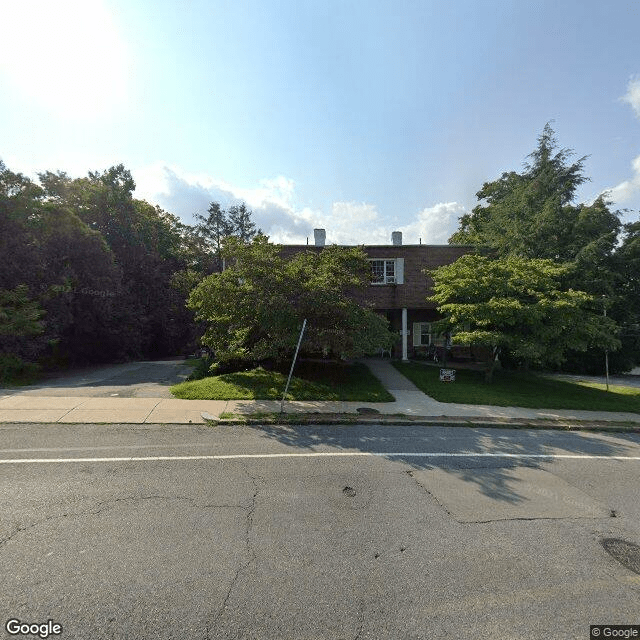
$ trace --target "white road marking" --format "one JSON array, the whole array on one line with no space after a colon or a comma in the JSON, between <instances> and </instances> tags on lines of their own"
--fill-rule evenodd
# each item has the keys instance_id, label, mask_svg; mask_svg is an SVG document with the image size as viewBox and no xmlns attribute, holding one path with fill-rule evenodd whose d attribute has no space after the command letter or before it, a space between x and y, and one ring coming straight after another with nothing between
<instances>
[{"instance_id":1,"label":"white road marking","mask_svg":"<svg viewBox=\"0 0 640 640\"><path fill-rule=\"evenodd\" d=\"M70 463L129 462L162 461L192 461L215 460L257 459L332 457L411 457L434 458L500 458L523 459L567 459L640 461L640 456L623 456L576 454L533 454L513 453L439 452L307 452L299 453L232 454L179 456L108 457L100 458L66 458L8 459L0 460L0 464Z\"/></svg>"},{"instance_id":2,"label":"white road marking","mask_svg":"<svg viewBox=\"0 0 640 640\"><path fill-rule=\"evenodd\" d=\"M191 448L212 447L212 443L166 443L164 444L150 444L128 445L106 445L74 447L50 447L28 448L0 449L0 454L48 452L58 452L87 451L129 449L158 449Z\"/></svg>"}]
</instances>

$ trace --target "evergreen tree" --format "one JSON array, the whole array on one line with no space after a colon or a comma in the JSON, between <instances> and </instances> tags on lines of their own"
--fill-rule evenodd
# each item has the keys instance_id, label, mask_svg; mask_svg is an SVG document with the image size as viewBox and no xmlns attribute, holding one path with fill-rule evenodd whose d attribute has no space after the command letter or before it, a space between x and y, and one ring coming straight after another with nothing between
<instances>
[{"instance_id":1,"label":"evergreen tree","mask_svg":"<svg viewBox=\"0 0 640 640\"><path fill-rule=\"evenodd\" d=\"M253 238L262 233L261 229L256 229L256 225L252 222L251 217L252 213L244 203L231 206L228 211L228 219L231 229L229 234L235 236L246 242L250 242Z\"/></svg>"},{"instance_id":2,"label":"evergreen tree","mask_svg":"<svg viewBox=\"0 0 640 640\"><path fill-rule=\"evenodd\" d=\"M211 248L215 257L215 271L219 272L223 271L222 248L225 239L234 236L245 242L250 242L258 235L262 233L251 220L252 211L246 207L246 203L231 206L228 210L223 209L219 203L212 201L206 215L195 214L196 219L200 221L196 228L199 234Z\"/></svg>"}]
</instances>

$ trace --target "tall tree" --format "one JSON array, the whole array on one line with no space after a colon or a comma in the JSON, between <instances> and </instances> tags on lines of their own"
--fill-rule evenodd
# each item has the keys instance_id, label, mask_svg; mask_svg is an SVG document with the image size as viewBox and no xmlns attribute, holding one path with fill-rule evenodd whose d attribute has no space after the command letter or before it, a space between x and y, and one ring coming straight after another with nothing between
<instances>
[{"instance_id":1,"label":"tall tree","mask_svg":"<svg viewBox=\"0 0 640 640\"><path fill-rule=\"evenodd\" d=\"M112 298L121 287L121 274L114 262L114 257L99 232L91 229L66 205L61 197L50 196L47 187L40 188L18 174L13 174L5 169L0 180L7 187L0 192L0 207L5 212L0 214L0 225L4 232L0 236L0 250L7 265L0 274L0 287L10 289L19 285L27 288L28 294L46 313L42 322L43 330L36 335L12 337L11 352L18 357L30 360L50 360L54 356L65 361L89 360L115 356L117 349L109 348L107 325L113 308L117 308ZM64 174L48 174L48 178L61 176L60 183L65 181ZM118 345L120 341L112 340L112 347Z\"/></svg>"},{"instance_id":2,"label":"tall tree","mask_svg":"<svg viewBox=\"0 0 640 640\"><path fill-rule=\"evenodd\" d=\"M622 239L613 257L615 269L617 275L616 294L603 299L603 307L606 306L610 316L615 318L621 326L620 338L622 342L622 348L611 355L611 365L613 370L627 371L640 362L640 221L625 223Z\"/></svg>"},{"instance_id":3,"label":"tall tree","mask_svg":"<svg viewBox=\"0 0 640 640\"><path fill-rule=\"evenodd\" d=\"M39 286L41 261L39 244L35 234L38 218L38 210L43 193L42 189L22 174L12 172L0 160L0 253L2 264L0 271L0 289L12 289L23 283L29 285L32 295Z\"/></svg>"},{"instance_id":4,"label":"tall tree","mask_svg":"<svg viewBox=\"0 0 640 640\"><path fill-rule=\"evenodd\" d=\"M119 328L118 352L124 357L155 357L179 352L195 339L196 326L191 312L185 308L186 292L171 285L175 274L186 269L198 269L207 262L203 255L195 256L192 250L196 245L193 232L176 217L144 201L133 198L134 182L130 172L122 164L101 172L90 172L88 177L69 181L65 174L46 173L40 176L49 200L55 203L62 202L78 214L89 228L101 234L113 254L115 262L121 273L122 283L118 291L117 305L107 317L112 328Z\"/></svg>"},{"instance_id":5,"label":"tall tree","mask_svg":"<svg viewBox=\"0 0 640 640\"><path fill-rule=\"evenodd\" d=\"M228 219L230 227L230 235L236 236L245 242L249 242L257 235L262 233L262 229L256 229L256 226L251 219L252 214L251 210L247 209L246 204L243 202L239 204L231 206L228 211Z\"/></svg>"},{"instance_id":6,"label":"tall tree","mask_svg":"<svg viewBox=\"0 0 640 640\"><path fill-rule=\"evenodd\" d=\"M0 161L0 253L3 267L0 271L0 290L13 293L19 285L29 300L45 313L42 332L34 335L4 335L2 347L17 358L58 364L168 355L194 347L200 333L191 311L184 306L190 287L213 270L214 259L202 238L176 217L133 196L135 185L130 172L121 164L102 172L90 172L87 177L74 179L62 172L45 172L39 176L40 186L21 174L12 172Z\"/></svg>"},{"instance_id":7,"label":"tall tree","mask_svg":"<svg viewBox=\"0 0 640 640\"><path fill-rule=\"evenodd\" d=\"M586 246L603 241L611 248L620 229L619 213L609 211L607 201L600 197L591 205L573 205L577 188L589 179L583 175L585 156L573 163L567 162L574 153L569 149L562 149L556 152L557 142L552 128L547 124L538 140L538 147L530 154L531 162L525 164L523 173L505 172L497 181L485 183L476 196L485 203L475 207L472 212L461 217L458 231L451 236L449 243L483 245L491 248L501 256L513 255L531 258L545 258L562 262L573 261Z\"/></svg>"},{"instance_id":8,"label":"tall tree","mask_svg":"<svg viewBox=\"0 0 640 640\"><path fill-rule=\"evenodd\" d=\"M215 270L219 272L223 270L222 257L222 247L224 239L232 234L232 226L229 220L228 213L216 202L211 202L206 217L200 214L196 214L196 219L200 221L196 228L201 237L205 240L212 249L216 260L215 265Z\"/></svg>"},{"instance_id":9,"label":"tall tree","mask_svg":"<svg viewBox=\"0 0 640 640\"><path fill-rule=\"evenodd\" d=\"M621 229L620 212L611 210L611 203L604 194L591 203L575 203L576 189L588 180L584 173L584 157L570 163L571 149L559 149L553 130L548 123L538 139L538 144L521 173L505 172L498 180L485 183L476 196L482 202L469 213L461 217L458 231L451 236L450 243L471 244L487 247L495 256L551 259L558 263L572 263L575 267L562 275L564 287L583 291L599 299L604 296L609 302L610 317L621 323L623 314L619 313L621 284L624 279L624 268L616 257L617 245ZM567 367L573 370L600 372L604 359L600 350L590 348L587 352L567 351Z\"/></svg>"},{"instance_id":10,"label":"tall tree","mask_svg":"<svg viewBox=\"0 0 640 640\"><path fill-rule=\"evenodd\" d=\"M37 235L41 244L42 258L48 276L41 281L48 284L42 289L40 297L46 312L46 332L50 347L49 354L57 359L57 364L82 362L107 361L119 352L119 328L110 321L119 305L122 292L122 272L115 262L115 257L100 233L89 228L69 208L54 202L44 202L41 207Z\"/></svg>"},{"instance_id":11,"label":"tall tree","mask_svg":"<svg viewBox=\"0 0 640 640\"><path fill-rule=\"evenodd\" d=\"M223 209L218 202L211 202L206 216L196 214L196 219L200 221L196 228L200 235L212 249L216 262L216 271L221 272L224 266L222 252L222 247L226 238L233 236L238 238L244 242L250 242L258 235L262 233L251 220L252 212L244 202L237 205L233 205L227 210Z\"/></svg>"}]
</instances>

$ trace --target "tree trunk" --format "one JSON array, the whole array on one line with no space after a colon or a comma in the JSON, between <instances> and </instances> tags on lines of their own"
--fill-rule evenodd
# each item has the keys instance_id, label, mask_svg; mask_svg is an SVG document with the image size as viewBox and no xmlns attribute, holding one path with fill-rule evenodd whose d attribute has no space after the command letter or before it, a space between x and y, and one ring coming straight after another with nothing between
<instances>
[{"instance_id":1,"label":"tree trunk","mask_svg":"<svg viewBox=\"0 0 640 640\"><path fill-rule=\"evenodd\" d=\"M492 384L493 374L498 362L499 351L499 347L493 347L492 357L487 364L487 368L485 371L485 383Z\"/></svg>"}]
</instances>

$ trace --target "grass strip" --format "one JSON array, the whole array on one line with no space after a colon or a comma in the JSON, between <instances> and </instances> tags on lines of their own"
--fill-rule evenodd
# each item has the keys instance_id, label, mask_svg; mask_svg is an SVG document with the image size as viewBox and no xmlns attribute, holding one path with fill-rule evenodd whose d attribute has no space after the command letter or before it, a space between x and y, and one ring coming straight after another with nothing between
<instances>
[{"instance_id":1,"label":"grass strip","mask_svg":"<svg viewBox=\"0 0 640 640\"><path fill-rule=\"evenodd\" d=\"M287 396L287 400L311 400L379 402L392 402L394 399L369 370L366 366L360 363L351 364L307 362L303 361L296 365L295 374L292 379ZM280 400L286 383L287 376L277 371L268 371L260 367L252 370L207 377L199 380L187 381L170 387L174 397L185 399L240 400Z\"/></svg>"},{"instance_id":2,"label":"grass strip","mask_svg":"<svg viewBox=\"0 0 640 640\"><path fill-rule=\"evenodd\" d=\"M606 391L604 385L583 382L554 379L535 374L511 371L495 371L492 384L484 383L484 376L482 372L462 369L456 370L456 382L439 382L439 368L416 363L393 362L393 366L410 380L427 395L440 402L549 409L593 410L640 413L640 388L609 385L610 391Z\"/></svg>"}]
</instances>

